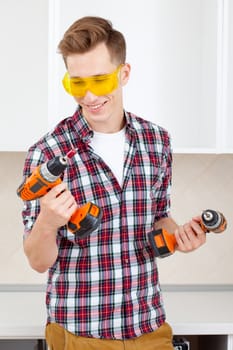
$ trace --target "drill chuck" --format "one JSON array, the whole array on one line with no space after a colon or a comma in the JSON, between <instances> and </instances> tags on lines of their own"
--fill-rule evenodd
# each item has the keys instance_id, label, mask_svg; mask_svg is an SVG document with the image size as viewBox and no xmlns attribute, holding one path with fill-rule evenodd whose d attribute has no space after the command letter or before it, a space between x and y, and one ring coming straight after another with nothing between
<instances>
[{"instance_id":1,"label":"drill chuck","mask_svg":"<svg viewBox=\"0 0 233 350\"><path fill-rule=\"evenodd\" d=\"M215 233L219 233L223 232L226 228L227 222L226 224L226 220L223 214L217 211L209 209L208 209L204 211L203 212L201 216L202 222L207 231L211 231Z\"/></svg>"},{"instance_id":2,"label":"drill chuck","mask_svg":"<svg viewBox=\"0 0 233 350\"><path fill-rule=\"evenodd\" d=\"M40 168L40 172L43 178L47 181L52 183L57 180L66 168L68 164L67 161L67 157L63 156L59 156L52 159L46 163L43 163Z\"/></svg>"},{"instance_id":3,"label":"drill chuck","mask_svg":"<svg viewBox=\"0 0 233 350\"><path fill-rule=\"evenodd\" d=\"M57 185L61 182L60 176L63 173L67 166L67 156L57 156L47 162L40 165L35 169L29 177L24 180L17 190L18 196L25 200L32 200L40 197L47 193L51 188Z\"/></svg>"}]
</instances>

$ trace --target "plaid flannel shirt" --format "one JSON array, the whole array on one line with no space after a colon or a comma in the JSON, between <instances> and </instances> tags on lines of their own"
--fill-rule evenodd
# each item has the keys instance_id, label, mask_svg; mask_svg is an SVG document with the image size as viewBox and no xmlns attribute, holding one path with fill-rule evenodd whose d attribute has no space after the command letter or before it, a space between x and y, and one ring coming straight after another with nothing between
<instances>
[{"instance_id":1,"label":"plaid flannel shirt","mask_svg":"<svg viewBox=\"0 0 233 350\"><path fill-rule=\"evenodd\" d=\"M68 185L78 204L82 205L91 200L102 208L103 216L100 226L87 238L79 239L64 227L59 228L57 235L57 242L59 249L58 257L53 266L49 269L46 299L48 314L48 322L57 322L71 332L81 336L111 339L128 339L153 331L165 321L165 315L158 277L156 262L147 235L156 220L169 216L171 175L171 151L168 133L164 129L125 111L126 123L126 132L124 170L124 178L122 186L119 185L110 168L91 148L90 141L93 134L81 113L79 108L73 116L61 121L54 130L46 135L30 148L25 162L24 175L29 175L35 167L57 155L65 154L74 146L78 151L70 161L63 179ZM24 203L23 217L25 228L25 237L29 234L40 210L39 200ZM112 157L117 150L112 150Z\"/></svg>"}]
</instances>

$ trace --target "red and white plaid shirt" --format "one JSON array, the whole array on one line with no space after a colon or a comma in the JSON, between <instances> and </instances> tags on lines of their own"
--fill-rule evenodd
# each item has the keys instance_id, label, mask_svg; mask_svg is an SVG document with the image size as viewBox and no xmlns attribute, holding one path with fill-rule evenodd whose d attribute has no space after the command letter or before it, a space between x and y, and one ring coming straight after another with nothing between
<instances>
[{"instance_id":1,"label":"red and white plaid shirt","mask_svg":"<svg viewBox=\"0 0 233 350\"><path fill-rule=\"evenodd\" d=\"M128 339L153 331L164 322L165 316L158 278L157 265L146 234L152 229L154 221L169 216L170 204L171 166L172 158L168 133L163 129L130 113L126 113L125 155L122 188L118 183L110 168L104 162L91 148L90 141L93 135L79 108L73 116L64 120L51 132L30 148L25 162L24 175L28 176L36 166L58 155L64 155L74 146L78 151L70 161L63 179L68 185L78 204L82 205L90 201L100 206L104 212L100 226L87 238L79 239L64 227L58 231L57 242L59 249L58 258L49 271L46 298L48 314L48 322L57 322L69 331L81 336L111 339ZM25 228L25 235L29 234L40 210L38 199L24 204L23 217ZM112 150L112 157L117 150Z\"/></svg>"}]
</instances>

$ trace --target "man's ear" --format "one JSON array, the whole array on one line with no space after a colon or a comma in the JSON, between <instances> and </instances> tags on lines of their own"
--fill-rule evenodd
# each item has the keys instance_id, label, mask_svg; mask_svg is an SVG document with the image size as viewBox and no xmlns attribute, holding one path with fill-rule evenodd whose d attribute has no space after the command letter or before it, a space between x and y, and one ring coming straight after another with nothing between
<instances>
[{"instance_id":1,"label":"man's ear","mask_svg":"<svg viewBox=\"0 0 233 350\"><path fill-rule=\"evenodd\" d=\"M121 86L122 86L126 85L129 79L130 75L131 68L130 64L126 63L125 63L121 69L120 74L120 80Z\"/></svg>"}]
</instances>

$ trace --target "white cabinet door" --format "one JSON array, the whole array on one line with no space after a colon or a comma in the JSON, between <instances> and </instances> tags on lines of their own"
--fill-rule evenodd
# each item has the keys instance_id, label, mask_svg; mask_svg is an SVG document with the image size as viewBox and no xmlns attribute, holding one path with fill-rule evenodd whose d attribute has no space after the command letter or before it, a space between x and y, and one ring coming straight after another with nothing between
<instances>
[{"instance_id":1,"label":"white cabinet door","mask_svg":"<svg viewBox=\"0 0 233 350\"><path fill-rule=\"evenodd\" d=\"M19 1L11 0L0 1L0 41L1 45L0 66L0 75L1 79L0 90L0 112L1 124L0 151L25 151L29 145L39 138L46 129L48 124L47 107L48 51L48 7L47 0L21 0Z\"/></svg>"},{"instance_id":2,"label":"white cabinet door","mask_svg":"<svg viewBox=\"0 0 233 350\"><path fill-rule=\"evenodd\" d=\"M1 126L0 151L24 151L58 121L74 112L76 107L73 99L63 91L61 82L65 69L62 59L57 52L57 45L67 27L78 18L87 15L103 16L111 20L116 28L124 32L128 45L127 60L132 66L131 78L125 89L125 109L165 127L171 134L174 152L233 152L233 140L232 136L233 126L232 116L233 112L233 25L231 20L233 16L232 2L228 0L151 0L141 1L121 0L117 2L88 0L81 2L74 0L23 0L19 2L10 1L0 1L0 41L2 45L0 63L1 83L0 90L1 102L0 106Z\"/></svg>"},{"instance_id":3,"label":"white cabinet door","mask_svg":"<svg viewBox=\"0 0 233 350\"><path fill-rule=\"evenodd\" d=\"M224 139L225 143L224 145L226 152L230 152L233 153L233 1L229 0L230 1L226 1L226 7L225 12L226 24L225 29L226 45L225 50L226 64L225 75L226 79L225 90L226 99L225 104L226 109L225 110L225 118L226 122L224 131L225 131Z\"/></svg>"},{"instance_id":4,"label":"white cabinet door","mask_svg":"<svg viewBox=\"0 0 233 350\"><path fill-rule=\"evenodd\" d=\"M171 135L174 151L181 152L215 152L218 142L219 135L216 130L218 124L217 105L217 79L218 35L218 0L155 0L137 1L125 0L114 2L107 0L87 0L81 3L75 0L50 0L50 32L52 36L50 51L50 76L49 109L50 125L54 125L62 117L69 115L76 109L73 99L64 92L61 83L65 69L62 59L56 52L56 47L65 30L78 18L87 15L95 15L109 18L115 27L124 33L128 44L127 60L132 66L131 78L128 84L124 89L125 97L125 108L168 129Z\"/></svg>"}]
</instances>

